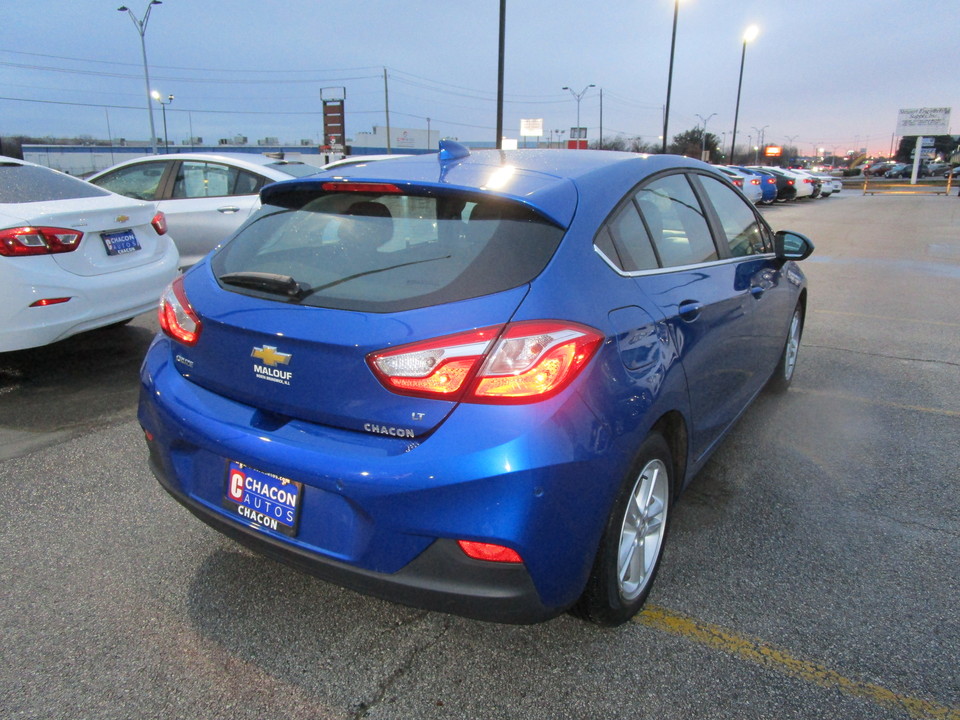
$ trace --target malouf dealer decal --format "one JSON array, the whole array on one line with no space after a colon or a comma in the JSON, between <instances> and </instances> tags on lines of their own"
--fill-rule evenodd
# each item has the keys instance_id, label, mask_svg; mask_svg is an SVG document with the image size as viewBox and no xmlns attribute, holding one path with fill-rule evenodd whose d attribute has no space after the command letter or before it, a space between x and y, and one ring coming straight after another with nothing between
<instances>
[{"instance_id":1,"label":"malouf dealer decal","mask_svg":"<svg viewBox=\"0 0 960 720\"><path fill-rule=\"evenodd\" d=\"M274 346L265 345L261 347L254 347L250 356L262 362L253 364L253 370L257 378L268 381L290 386L293 375L292 371L279 368L278 365L288 366L293 355L281 352Z\"/></svg>"}]
</instances>

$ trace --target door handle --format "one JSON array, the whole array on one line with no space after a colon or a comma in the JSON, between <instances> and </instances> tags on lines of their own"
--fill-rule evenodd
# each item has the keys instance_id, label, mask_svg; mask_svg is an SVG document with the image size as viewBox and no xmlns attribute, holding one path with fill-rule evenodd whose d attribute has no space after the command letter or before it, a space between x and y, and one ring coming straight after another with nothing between
<instances>
[{"instance_id":1,"label":"door handle","mask_svg":"<svg viewBox=\"0 0 960 720\"><path fill-rule=\"evenodd\" d=\"M218 208L217 209L219 213L229 214L239 212L240 208L237 206L223 206Z\"/></svg>"},{"instance_id":2,"label":"door handle","mask_svg":"<svg viewBox=\"0 0 960 720\"><path fill-rule=\"evenodd\" d=\"M766 289L761 286L757 286L755 285L750 287L750 293L754 298L759 299L764 293Z\"/></svg>"},{"instance_id":3,"label":"door handle","mask_svg":"<svg viewBox=\"0 0 960 720\"><path fill-rule=\"evenodd\" d=\"M694 300L688 300L680 303L678 307L678 312L680 316L684 321L691 322L695 321L699 316L705 305Z\"/></svg>"}]
</instances>

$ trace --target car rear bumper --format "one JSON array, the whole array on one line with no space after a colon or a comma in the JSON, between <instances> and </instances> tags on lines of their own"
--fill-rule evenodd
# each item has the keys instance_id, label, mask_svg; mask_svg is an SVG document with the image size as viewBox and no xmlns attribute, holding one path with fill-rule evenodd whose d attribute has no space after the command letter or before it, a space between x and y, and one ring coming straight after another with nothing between
<instances>
[{"instance_id":1,"label":"car rear bumper","mask_svg":"<svg viewBox=\"0 0 960 720\"><path fill-rule=\"evenodd\" d=\"M176 345L162 336L148 353L141 374L140 421L148 435L153 471L169 493L203 521L256 550L343 586L397 602L484 620L517 623L537 622L561 613L578 598L587 579L612 500L625 467L612 467L609 438L576 392L533 406L513 406L510 421L493 422L497 409L491 406L461 407L429 437L413 440L379 436L263 416L257 410L194 385L177 370ZM226 467L231 460L305 484L297 537L288 537L245 520L224 506ZM456 539L499 544L519 552L522 565L472 560L460 550Z\"/></svg>"},{"instance_id":2,"label":"car rear bumper","mask_svg":"<svg viewBox=\"0 0 960 720\"><path fill-rule=\"evenodd\" d=\"M220 532L254 551L297 568L322 579L361 593L420 608L451 613L480 620L521 624L534 623L549 619L562 612L563 608L551 608L543 605L527 571L523 565L484 562L468 558L452 540L437 540L400 571L388 574L366 570L309 552L231 521L190 498L180 491L151 447L150 467L164 489L198 518Z\"/></svg>"},{"instance_id":3,"label":"car rear bumper","mask_svg":"<svg viewBox=\"0 0 960 720\"><path fill-rule=\"evenodd\" d=\"M46 345L82 332L124 321L157 307L162 290L176 275L178 257L172 250L155 262L121 271L92 276L81 276L68 273L56 266L51 257L1 258L3 282L0 286L0 352L17 350ZM66 302L38 307L32 306L36 301L50 298L69 298Z\"/></svg>"}]
</instances>

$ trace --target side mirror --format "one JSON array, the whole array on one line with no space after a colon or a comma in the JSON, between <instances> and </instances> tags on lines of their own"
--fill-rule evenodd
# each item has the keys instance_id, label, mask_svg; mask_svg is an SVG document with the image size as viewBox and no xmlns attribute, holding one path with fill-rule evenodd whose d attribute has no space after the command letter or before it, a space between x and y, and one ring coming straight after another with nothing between
<instances>
[{"instance_id":1,"label":"side mirror","mask_svg":"<svg viewBox=\"0 0 960 720\"><path fill-rule=\"evenodd\" d=\"M775 254L778 259L786 261L788 260L797 261L803 260L811 255L814 249L814 245L812 241L802 234L790 231L779 231L775 233Z\"/></svg>"}]
</instances>

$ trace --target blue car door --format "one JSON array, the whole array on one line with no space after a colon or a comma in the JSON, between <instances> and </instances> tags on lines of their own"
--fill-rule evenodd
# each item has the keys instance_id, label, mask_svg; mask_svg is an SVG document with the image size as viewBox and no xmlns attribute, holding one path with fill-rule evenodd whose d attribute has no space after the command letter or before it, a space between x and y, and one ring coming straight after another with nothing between
<instances>
[{"instance_id":1,"label":"blue car door","mask_svg":"<svg viewBox=\"0 0 960 720\"><path fill-rule=\"evenodd\" d=\"M659 269L639 274L636 279L647 296L657 305L680 356L687 380L692 418L691 437L694 459L707 451L753 397L761 383L757 353L756 300L737 260L729 257L729 252L716 242L711 225L713 209L701 200L702 188L684 172L657 177L640 187L635 198L658 260Z\"/></svg>"}]
</instances>

